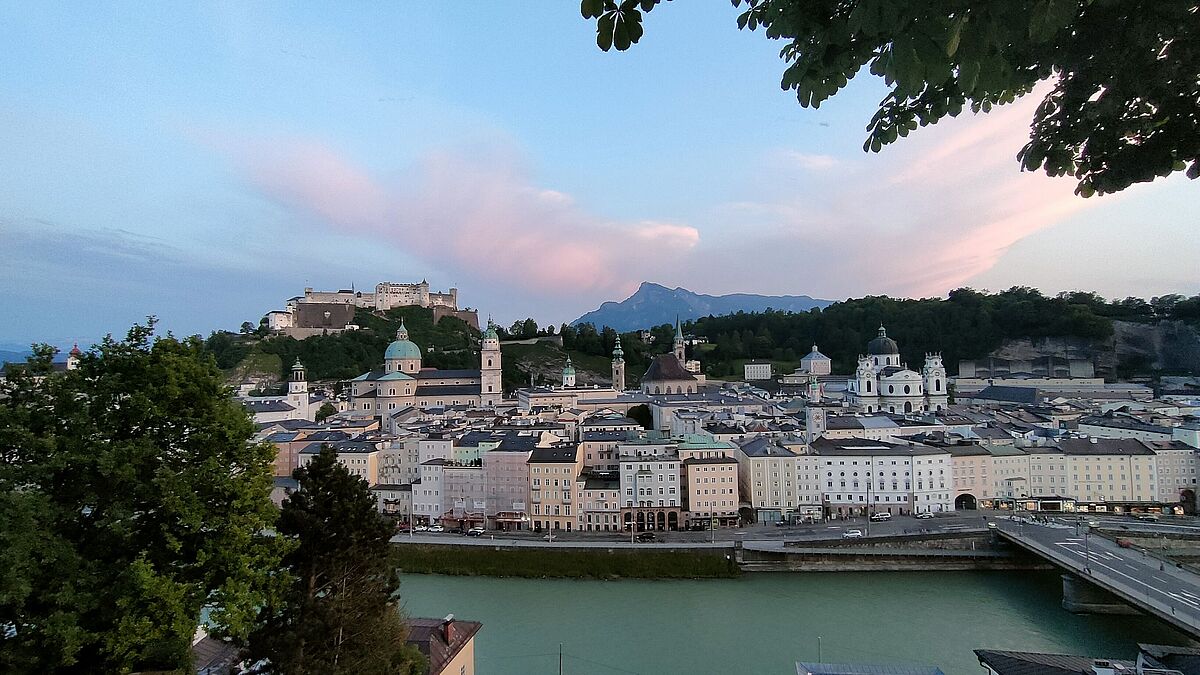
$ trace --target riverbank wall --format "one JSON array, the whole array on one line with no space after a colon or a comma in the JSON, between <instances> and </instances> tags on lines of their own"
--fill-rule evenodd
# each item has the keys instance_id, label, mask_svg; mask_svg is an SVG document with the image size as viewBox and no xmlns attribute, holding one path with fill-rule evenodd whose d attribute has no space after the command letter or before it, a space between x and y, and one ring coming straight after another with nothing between
<instances>
[{"instance_id":1,"label":"riverbank wall","mask_svg":"<svg viewBox=\"0 0 1200 675\"><path fill-rule=\"evenodd\" d=\"M1035 557L998 542L988 530L980 529L958 532L938 533L901 534L858 539L836 539L789 541L781 544L747 541L739 551L739 564L744 572L808 572L1038 570L1052 569L1051 565Z\"/></svg>"},{"instance_id":2,"label":"riverbank wall","mask_svg":"<svg viewBox=\"0 0 1200 675\"><path fill-rule=\"evenodd\" d=\"M509 546L462 546L450 544L398 543L394 546L397 566L403 572L474 576L549 578L589 578L606 579L629 578L661 579L708 578L733 578L742 573L735 559L733 546L699 548L596 546L581 548L560 545L533 547Z\"/></svg>"}]
</instances>

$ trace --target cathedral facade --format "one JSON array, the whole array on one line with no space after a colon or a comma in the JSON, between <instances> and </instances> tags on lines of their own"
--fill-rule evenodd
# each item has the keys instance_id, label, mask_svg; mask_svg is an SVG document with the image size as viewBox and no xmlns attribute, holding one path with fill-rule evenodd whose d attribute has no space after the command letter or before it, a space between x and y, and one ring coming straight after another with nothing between
<instances>
[{"instance_id":1,"label":"cathedral facade","mask_svg":"<svg viewBox=\"0 0 1200 675\"><path fill-rule=\"evenodd\" d=\"M406 408L454 405L488 406L498 404L502 398L501 375L501 354L498 334L490 323L481 340L481 369L443 370L422 367L421 349L409 339L409 334L402 321L395 338L385 351L383 368L365 373L351 380L351 398L353 411L368 412L381 419Z\"/></svg>"},{"instance_id":2,"label":"cathedral facade","mask_svg":"<svg viewBox=\"0 0 1200 675\"><path fill-rule=\"evenodd\" d=\"M880 326L877 337L868 343L866 354L859 357L855 376L847 381L847 401L862 412L906 413L943 410L948 404L948 382L941 355L927 353L922 371L917 373L901 362L897 342L887 336L885 327Z\"/></svg>"}]
</instances>

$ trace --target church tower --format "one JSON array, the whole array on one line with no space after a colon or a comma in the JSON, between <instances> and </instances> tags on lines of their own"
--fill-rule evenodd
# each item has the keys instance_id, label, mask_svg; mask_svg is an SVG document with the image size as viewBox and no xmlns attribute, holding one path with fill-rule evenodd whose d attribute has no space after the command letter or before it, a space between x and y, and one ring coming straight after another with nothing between
<instances>
[{"instance_id":1,"label":"church tower","mask_svg":"<svg viewBox=\"0 0 1200 675\"><path fill-rule=\"evenodd\" d=\"M68 355L66 368L69 370L74 370L78 368L80 359L82 353L76 342Z\"/></svg>"},{"instance_id":2,"label":"church tower","mask_svg":"<svg viewBox=\"0 0 1200 675\"><path fill-rule=\"evenodd\" d=\"M940 353L926 353L925 362L922 370L923 384L926 397L926 410L939 411L948 406L948 386L946 373Z\"/></svg>"},{"instance_id":3,"label":"church tower","mask_svg":"<svg viewBox=\"0 0 1200 675\"><path fill-rule=\"evenodd\" d=\"M481 405L497 405L503 397L502 390L502 376L501 353L498 335L493 324L489 318L487 330L483 334L481 342L481 370L480 401Z\"/></svg>"},{"instance_id":4,"label":"church tower","mask_svg":"<svg viewBox=\"0 0 1200 675\"><path fill-rule=\"evenodd\" d=\"M686 359L685 344L680 321L677 315L675 337L674 335L673 352L674 354L681 364L686 364Z\"/></svg>"},{"instance_id":5,"label":"church tower","mask_svg":"<svg viewBox=\"0 0 1200 675\"><path fill-rule=\"evenodd\" d=\"M811 444L815 439L819 438L825 434L827 427L826 410L821 405L810 402L805 408L806 441Z\"/></svg>"},{"instance_id":6,"label":"church tower","mask_svg":"<svg viewBox=\"0 0 1200 675\"><path fill-rule=\"evenodd\" d=\"M288 383L287 403L295 408L301 419L312 419L309 413L310 405L306 375L306 369L297 357L292 367L292 371Z\"/></svg>"},{"instance_id":7,"label":"church tower","mask_svg":"<svg viewBox=\"0 0 1200 675\"><path fill-rule=\"evenodd\" d=\"M612 355L612 386L617 393L622 393L625 389L625 363L619 334L618 333Z\"/></svg>"},{"instance_id":8,"label":"church tower","mask_svg":"<svg viewBox=\"0 0 1200 675\"><path fill-rule=\"evenodd\" d=\"M576 382L576 374L569 355L568 355L566 363L562 371L562 385L564 388L569 387L574 387Z\"/></svg>"}]
</instances>

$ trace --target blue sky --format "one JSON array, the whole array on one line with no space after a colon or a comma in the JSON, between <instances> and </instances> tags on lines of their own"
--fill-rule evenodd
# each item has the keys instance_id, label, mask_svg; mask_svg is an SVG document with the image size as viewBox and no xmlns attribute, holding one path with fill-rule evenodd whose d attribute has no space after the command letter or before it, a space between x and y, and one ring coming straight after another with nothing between
<instances>
[{"instance_id":1,"label":"blue sky","mask_svg":"<svg viewBox=\"0 0 1200 675\"><path fill-rule=\"evenodd\" d=\"M505 322L525 316L558 323L631 292L643 279L704 292L794 293L836 299L869 294L934 296L963 285L994 289L1027 283L1047 290L1086 289L1113 296L1200 292L1194 182L1178 177L1099 199L1075 199L1071 182L1018 172L1015 160L1036 101L1029 99L989 115L943 122L873 156L862 152L863 129L885 89L865 74L820 110L804 110L779 86L778 44L735 28L736 10L724 2L667 4L647 16L644 42L625 54L599 52L575 2L392 4L382 6L248 3L0 4L0 174L0 244L6 263L0 270L0 343L91 341L152 313L176 333L206 332L254 320L306 286L330 288L427 278L436 288L458 286L462 302Z\"/></svg>"}]
</instances>

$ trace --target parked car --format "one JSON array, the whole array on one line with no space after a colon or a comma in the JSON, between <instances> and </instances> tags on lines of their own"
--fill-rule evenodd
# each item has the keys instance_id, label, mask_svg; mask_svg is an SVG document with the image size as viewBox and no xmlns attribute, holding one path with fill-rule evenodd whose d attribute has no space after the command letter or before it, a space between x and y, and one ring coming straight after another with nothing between
<instances>
[{"instance_id":1,"label":"parked car","mask_svg":"<svg viewBox=\"0 0 1200 675\"><path fill-rule=\"evenodd\" d=\"M915 519L932 519L935 515L931 512L922 512L915 515Z\"/></svg>"},{"instance_id":2,"label":"parked car","mask_svg":"<svg viewBox=\"0 0 1200 675\"><path fill-rule=\"evenodd\" d=\"M871 521L878 522L889 521L892 517L890 513L884 512L878 512L871 515L870 518Z\"/></svg>"},{"instance_id":3,"label":"parked car","mask_svg":"<svg viewBox=\"0 0 1200 675\"><path fill-rule=\"evenodd\" d=\"M482 536L485 532L484 528L480 527L473 527L466 531L465 536L478 537Z\"/></svg>"},{"instance_id":4,"label":"parked car","mask_svg":"<svg viewBox=\"0 0 1200 675\"><path fill-rule=\"evenodd\" d=\"M412 528L406 525L399 525L396 529L396 533L408 533L412 531Z\"/></svg>"},{"instance_id":5,"label":"parked car","mask_svg":"<svg viewBox=\"0 0 1200 675\"><path fill-rule=\"evenodd\" d=\"M863 538L863 532L858 529L850 529L842 532L842 539L854 539Z\"/></svg>"},{"instance_id":6,"label":"parked car","mask_svg":"<svg viewBox=\"0 0 1200 675\"><path fill-rule=\"evenodd\" d=\"M444 525L436 524L429 527L428 530L429 532L440 533L445 531Z\"/></svg>"},{"instance_id":7,"label":"parked car","mask_svg":"<svg viewBox=\"0 0 1200 675\"><path fill-rule=\"evenodd\" d=\"M449 529L448 532L452 534L465 534L464 528L456 526Z\"/></svg>"},{"instance_id":8,"label":"parked car","mask_svg":"<svg viewBox=\"0 0 1200 675\"><path fill-rule=\"evenodd\" d=\"M652 542L656 540L656 535L652 532L642 532L636 535L636 540L639 542Z\"/></svg>"},{"instance_id":9,"label":"parked car","mask_svg":"<svg viewBox=\"0 0 1200 675\"><path fill-rule=\"evenodd\" d=\"M425 532L430 530L429 525L420 524L415 526L414 530L418 532Z\"/></svg>"},{"instance_id":10,"label":"parked car","mask_svg":"<svg viewBox=\"0 0 1200 675\"><path fill-rule=\"evenodd\" d=\"M1145 513L1140 513L1133 516L1139 520L1149 522L1156 522L1159 520L1159 516L1155 514Z\"/></svg>"}]
</instances>

